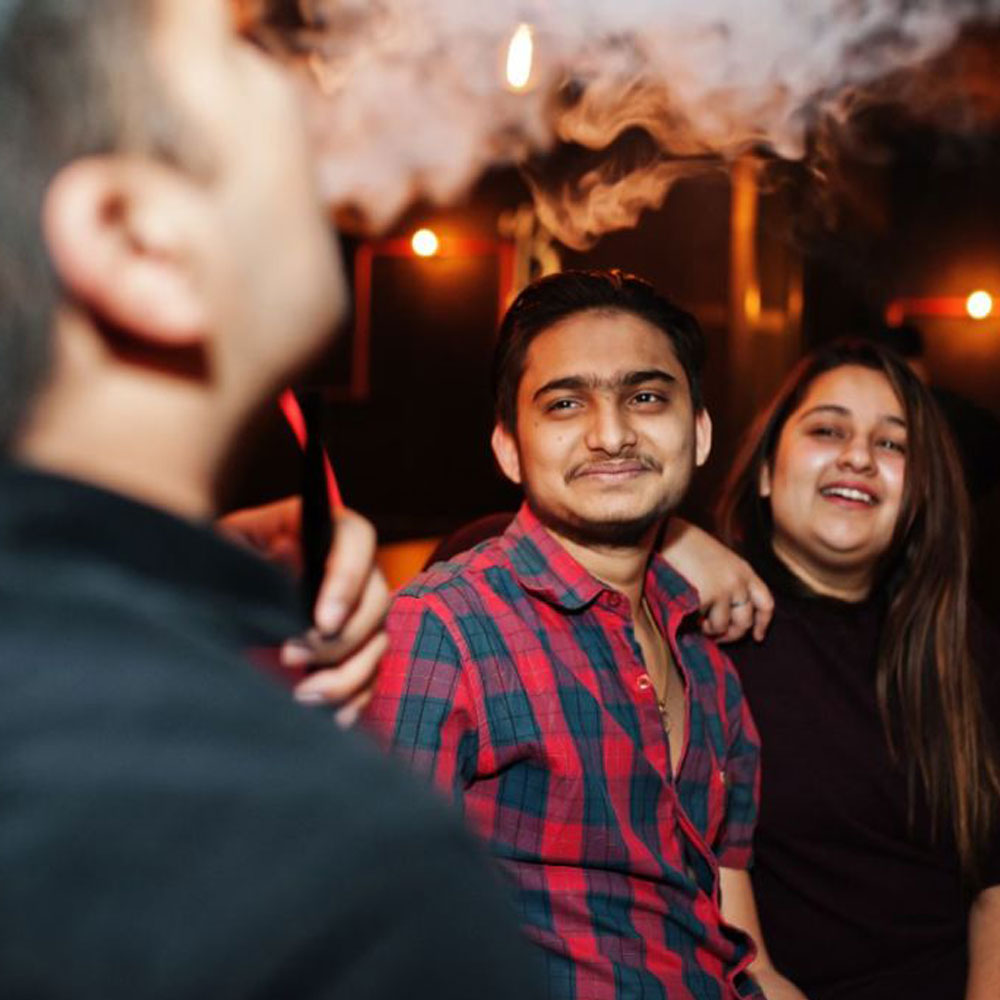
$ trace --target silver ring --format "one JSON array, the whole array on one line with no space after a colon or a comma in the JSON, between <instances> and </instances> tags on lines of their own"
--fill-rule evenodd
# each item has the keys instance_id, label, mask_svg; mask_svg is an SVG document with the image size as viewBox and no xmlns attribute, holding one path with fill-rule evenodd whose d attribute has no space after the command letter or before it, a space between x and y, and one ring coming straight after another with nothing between
<instances>
[{"instance_id":1,"label":"silver ring","mask_svg":"<svg viewBox=\"0 0 1000 1000\"><path fill-rule=\"evenodd\" d=\"M730 605L731 608L738 608L746 605L750 603L750 598L739 600L731 600Z\"/></svg>"}]
</instances>

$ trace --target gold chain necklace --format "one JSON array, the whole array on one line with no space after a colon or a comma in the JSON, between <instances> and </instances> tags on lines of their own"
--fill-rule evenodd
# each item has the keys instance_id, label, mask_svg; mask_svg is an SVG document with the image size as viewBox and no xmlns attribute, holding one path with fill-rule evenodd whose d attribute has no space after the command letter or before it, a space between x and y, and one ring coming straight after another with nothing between
<instances>
[{"instance_id":1,"label":"gold chain necklace","mask_svg":"<svg viewBox=\"0 0 1000 1000\"><path fill-rule=\"evenodd\" d=\"M647 601L644 596L641 601L641 605L647 624L655 638L658 664L663 680L663 689L662 694L657 690L654 680L654 692L664 731L669 735L670 729L670 723L669 712L666 699L669 691L670 676L669 665L664 654L663 644L664 640L650 609Z\"/></svg>"}]
</instances>

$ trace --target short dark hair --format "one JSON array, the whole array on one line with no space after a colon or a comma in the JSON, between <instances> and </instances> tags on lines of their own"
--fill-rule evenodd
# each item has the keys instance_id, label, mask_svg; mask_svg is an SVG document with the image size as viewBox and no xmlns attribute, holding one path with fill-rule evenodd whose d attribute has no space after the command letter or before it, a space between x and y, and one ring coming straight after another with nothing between
<instances>
[{"instance_id":1,"label":"short dark hair","mask_svg":"<svg viewBox=\"0 0 1000 1000\"><path fill-rule=\"evenodd\" d=\"M5 21L0 27L0 271L0 452L8 451L50 369L51 327L60 289L47 254L41 230L42 203L49 183L62 167L74 159L116 151L147 152L176 161L181 159L180 142L168 100L163 100L149 60L148 27L151 21L151 0L8 0Z\"/></svg>"},{"instance_id":2,"label":"short dark hair","mask_svg":"<svg viewBox=\"0 0 1000 1000\"><path fill-rule=\"evenodd\" d=\"M696 413L703 408L701 381L706 355L705 337L695 317L667 300L647 281L617 269L561 272L538 279L521 292L507 311L501 323L493 359L492 382L496 420L512 431L516 422L516 398L530 344L538 335L569 316L588 311L627 313L639 317L662 331L669 339L689 382L692 401Z\"/></svg>"}]
</instances>

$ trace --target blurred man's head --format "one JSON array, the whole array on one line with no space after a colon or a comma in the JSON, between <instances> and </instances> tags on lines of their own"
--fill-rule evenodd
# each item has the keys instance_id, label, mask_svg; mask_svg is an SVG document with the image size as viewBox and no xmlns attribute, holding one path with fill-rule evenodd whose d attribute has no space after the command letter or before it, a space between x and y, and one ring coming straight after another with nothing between
<instances>
[{"instance_id":1,"label":"blurred man's head","mask_svg":"<svg viewBox=\"0 0 1000 1000\"><path fill-rule=\"evenodd\" d=\"M145 452L161 452L164 475L174 460L205 481L245 413L315 352L344 306L338 256L312 178L302 117L289 81L232 29L229 0L0 0L0 315L0 445L32 460L86 477L90 463L114 461L127 480L128 461L149 461L149 455L131 455L146 429ZM95 470L96 478L121 479L120 473Z\"/></svg>"}]
</instances>

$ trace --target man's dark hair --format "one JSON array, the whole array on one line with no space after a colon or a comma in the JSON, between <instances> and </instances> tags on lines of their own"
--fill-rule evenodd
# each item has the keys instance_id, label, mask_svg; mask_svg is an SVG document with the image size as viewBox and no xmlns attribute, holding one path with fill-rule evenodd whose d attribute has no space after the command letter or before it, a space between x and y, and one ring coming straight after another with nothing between
<instances>
[{"instance_id":1,"label":"man's dark hair","mask_svg":"<svg viewBox=\"0 0 1000 1000\"><path fill-rule=\"evenodd\" d=\"M501 324L493 360L492 380L496 420L512 431L516 422L516 398L530 344L538 335L569 316L590 311L605 313L621 312L633 315L661 330L669 339L689 382L692 402L696 412L703 408L701 379L706 353L704 334L694 316L671 303L648 282L633 275L615 269L560 272L537 280L526 287L509 308Z\"/></svg>"},{"instance_id":2,"label":"man's dark hair","mask_svg":"<svg viewBox=\"0 0 1000 1000\"><path fill-rule=\"evenodd\" d=\"M116 151L149 152L179 160L177 127L154 79L147 55L151 0L0 0L0 247L0 453L7 451L49 373L53 312L59 300L59 289L40 232L42 205L47 185L62 167L76 158Z\"/></svg>"}]
</instances>

